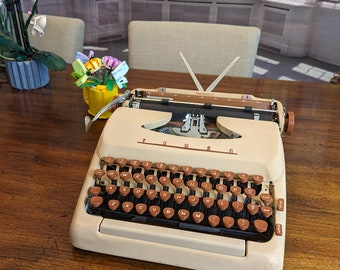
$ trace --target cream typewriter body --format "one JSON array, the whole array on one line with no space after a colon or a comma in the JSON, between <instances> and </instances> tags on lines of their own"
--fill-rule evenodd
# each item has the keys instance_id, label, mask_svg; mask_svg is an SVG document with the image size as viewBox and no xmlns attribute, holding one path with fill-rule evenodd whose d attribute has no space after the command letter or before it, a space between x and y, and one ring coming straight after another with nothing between
<instances>
[{"instance_id":1,"label":"cream typewriter body","mask_svg":"<svg viewBox=\"0 0 340 270\"><path fill-rule=\"evenodd\" d=\"M287 117L280 102L243 95L161 88L157 89L136 89L132 91L130 98L117 108L108 120L100 137L81 191L70 230L71 241L74 246L86 250L195 269L283 269L286 211L285 162L281 136L287 129Z\"/></svg>"}]
</instances>

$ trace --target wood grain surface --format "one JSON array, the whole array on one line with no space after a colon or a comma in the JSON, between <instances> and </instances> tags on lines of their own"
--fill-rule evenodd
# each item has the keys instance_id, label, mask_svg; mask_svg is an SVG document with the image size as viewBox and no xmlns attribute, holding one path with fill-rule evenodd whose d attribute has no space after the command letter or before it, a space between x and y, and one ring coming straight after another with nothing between
<instances>
[{"instance_id":1,"label":"wood grain surface","mask_svg":"<svg viewBox=\"0 0 340 270\"><path fill-rule=\"evenodd\" d=\"M6 83L0 83L0 143L1 147L0 168L0 269L132 269L136 270L149 269L177 269L179 268L89 252L73 248L69 241L69 228L82 184L98 139L105 123L105 119L95 122L87 134L84 128L84 118L87 108L83 101L81 90L73 86L70 67L65 71L52 73L49 85L42 89L27 91L20 91L13 89ZM339 269L340 248L339 244L340 160L340 139L340 85L225 77L215 90L235 93L250 94L260 97L277 99L290 111L295 112L295 127L293 135L283 137L285 152L287 177L287 225L284 269ZM190 89L196 88L188 74L130 70L128 74L129 89L166 87ZM198 78L205 89L214 80L215 76L199 75Z\"/></svg>"}]
</instances>

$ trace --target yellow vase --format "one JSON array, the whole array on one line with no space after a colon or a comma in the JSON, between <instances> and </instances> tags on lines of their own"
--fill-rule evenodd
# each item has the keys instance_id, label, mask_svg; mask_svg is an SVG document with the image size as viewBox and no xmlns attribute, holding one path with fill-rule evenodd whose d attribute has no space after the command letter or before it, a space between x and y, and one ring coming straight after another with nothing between
<instances>
[{"instance_id":1,"label":"yellow vase","mask_svg":"<svg viewBox=\"0 0 340 270\"><path fill-rule=\"evenodd\" d=\"M119 95L118 92L118 88L116 84L112 90L112 91L108 90L106 86L107 85L96 85L98 86L90 87L84 87L83 90L83 98L86 104L89 106L88 113L94 116L98 113L98 111L110 102L117 96ZM102 119L106 119L110 117L111 113L111 111L106 111L98 118Z\"/></svg>"}]
</instances>

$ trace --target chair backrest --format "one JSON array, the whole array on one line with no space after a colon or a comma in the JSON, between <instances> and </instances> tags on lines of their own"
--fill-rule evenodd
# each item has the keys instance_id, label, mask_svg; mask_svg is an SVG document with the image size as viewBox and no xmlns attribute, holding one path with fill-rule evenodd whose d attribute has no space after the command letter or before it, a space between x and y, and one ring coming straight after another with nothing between
<instances>
[{"instance_id":1,"label":"chair backrest","mask_svg":"<svg viewBox=\"0 0 340 270\"><path fill-rule=\"evenodd\" d=\"M62 57L67 63L71 63L74 61L77 51L82 52L83 49L85 28L85 23L81 19L57 16L47 15L47 22L46 26L44 30L44 36L40 37L38 33L34 37L31 32L32 30L32 24L28 29L31 46L44 51L50 51ZM27 19L29 14L24 14L24 18Z\"/></svg>"},{"instance_id":2,"label":"chair backrest","mask_svg":"<svg viewBox=\"0 0 340 270\"><path fill-rule=\"evenodd\" d=\"M181 72L188 72L178 52L182 52L196 74L213 74L218 75L233 61L235 57L240 56L240 58L227 75L245 77L252 77L254 64L258 47L260 36L260 29L248 26L240 26L206 23L181 22L159 21L131 21L128 27L128 61L131 68Z\"/></svg>"}]
</instances>

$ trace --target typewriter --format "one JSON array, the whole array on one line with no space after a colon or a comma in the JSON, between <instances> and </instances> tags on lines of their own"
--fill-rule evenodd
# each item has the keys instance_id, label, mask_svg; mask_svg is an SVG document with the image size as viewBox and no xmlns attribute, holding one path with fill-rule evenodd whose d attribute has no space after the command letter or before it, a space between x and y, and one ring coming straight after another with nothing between
<instances>
[{"instance_id":1,"label":"typewriter","mask_svg":"<svg viewBox=\"0 0 340 270\"><path fill-rule=\"evenodd\" d=\"M73 246L82 249L102 253L194 269L282 269L284 257L286 210L285 160L281 136L285 133L291 133L293 124L292 113L287 113L279 101L272 99L263 99L247 95L165 88L151 89L138 88L131 91L127 99L112 113L103 130L92 159L78 201L70 230L70 238Z\"/></svg>"}]
</instances>

